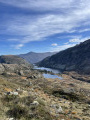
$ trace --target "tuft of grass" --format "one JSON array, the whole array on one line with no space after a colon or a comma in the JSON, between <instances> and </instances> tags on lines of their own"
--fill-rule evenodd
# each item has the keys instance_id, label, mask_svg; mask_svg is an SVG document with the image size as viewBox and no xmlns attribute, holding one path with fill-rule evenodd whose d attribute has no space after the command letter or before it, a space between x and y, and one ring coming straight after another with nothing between
<instances>
[{"instance_id":1,"label":"tuft of grass","mask_svg":"<svg viewBox=\"0 0 90 120\"><path fill-rule=\"evenodd\" d=\"M52 120L52 117L49 112L48 109L47 110L44 106L40 105L37 107L37 113L39 120Z\"/></svg>"},{"instance_id":2,"label":"tuft of grass","mask_svg":"<svg viewBox=\"0 0 90 120\"><path fill-rule=\"evenodd\" d=\"M18 97L15 95L4 95L6 96L2 99L3 103L5 100L5 102L9 102L13 101Z\"/></svg>"},{"instance_id":3,"label":"tuft of grass","mask_svg":"<svg viewBox=\"0 0 90 120\"><path fill-rule=\"evenodd\" d=\"M7 113L7 115L11 116L9 117L14 117L16 119L20 119L22 117L26 117L28 113L28 112L27 108L21 105L13 105L13 106Z\"/></svg>"},{"instance_id":4,"label":"tuft of grass","mask_svg":"<svg viewBox=\"0 0 90 120\"><path fill-rule=\"evenodd\" d=\"M37 98L37 100L41 106L42 105L45 106L45 104L44 100L43 100L39 98Z\"/></svg>"}]
</instances>

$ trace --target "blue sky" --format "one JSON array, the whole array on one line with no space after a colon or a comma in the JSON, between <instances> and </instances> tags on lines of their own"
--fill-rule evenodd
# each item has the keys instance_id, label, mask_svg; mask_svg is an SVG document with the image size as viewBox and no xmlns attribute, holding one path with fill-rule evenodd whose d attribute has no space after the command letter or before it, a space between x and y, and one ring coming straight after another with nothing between
<instances>
[{"instance_id":1,"label":"blue sky","mask_svg":"<svg viewBox=\"0 0 90 120\"><path fill-rule=\"evenodd\" d=\"M37 52L58 51L60 51L73 46L90 38L90 0L40 0L0 0L0 55L7 54L17 54L26 53L32 51Z\"/></svg>"}]
</instances>

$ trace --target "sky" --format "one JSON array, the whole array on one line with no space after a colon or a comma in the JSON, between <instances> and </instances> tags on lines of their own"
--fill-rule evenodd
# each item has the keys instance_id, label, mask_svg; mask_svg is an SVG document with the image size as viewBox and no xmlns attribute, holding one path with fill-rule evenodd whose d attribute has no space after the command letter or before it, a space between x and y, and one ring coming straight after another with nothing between
<instances>
[{"instance_id":1,"label":"sky","mask_svg":"<svg viewBox=\"0 0 90 120\"><path fill-rule=\"evenodd\" d=\"M61 51L70 47L72 47L86 40L90 39L90 0L0 0L0 55L13 54L20 54L27 53L31 51L36 52L48 52Z\"/></svg>"}]
</instances>

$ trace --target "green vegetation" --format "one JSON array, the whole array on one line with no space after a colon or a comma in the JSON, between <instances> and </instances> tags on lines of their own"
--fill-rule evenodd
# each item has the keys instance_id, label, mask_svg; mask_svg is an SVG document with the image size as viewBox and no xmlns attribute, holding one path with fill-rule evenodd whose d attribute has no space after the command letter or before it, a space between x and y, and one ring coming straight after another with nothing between
<instances>
[{"instance_id":1,"label":"green vegetation","mask_svg":"<svg viewBox=\"0 0 90 120\"><path fill-rule=\"evenodd\" d=\"M65 99L73 101L73 102L78 101L83 101L85 99L83 95L81 94L79 94L79 95L72 92L68 93L67 91L67 93L62 90L56 90L58 91L53 91L52 94L56 97L64 98Z\"/></svg>"},{"instance_id":2,"label":"green vegetation","mask_svg":"<svg viewBox=\"0 0 90 120\"><path fill-rule=\"evenodd\" d=\"M13 105L10 109L9 111L8 109L7 115L11 116L9 117L14 117L16 119L20 119L21 117L25 117L25 119L28 115L28 112L27 107L22 107L24 106L20 105L13 104Z\"/></svg>"},{"instance_id":3,"label":"green vegetation","mask_svg":"<svg viewBox=\"0 0 90 120\"><path fill-rule=\"evenodd\" d=\"M9 108L6 114L7 116L12 117L16 119L31 120L35 120L33 119L38 120L52 120L52 118L48 110L49 109L45 107L45 104L43 100L39 98L37 100L39 104L40 105L36 105L32 104L34 100L33 96L29 96L20 98L19 96L9 95L5 95L4 99L3 97L2 100L3 104Z\"/></svg>"}]
</instances>

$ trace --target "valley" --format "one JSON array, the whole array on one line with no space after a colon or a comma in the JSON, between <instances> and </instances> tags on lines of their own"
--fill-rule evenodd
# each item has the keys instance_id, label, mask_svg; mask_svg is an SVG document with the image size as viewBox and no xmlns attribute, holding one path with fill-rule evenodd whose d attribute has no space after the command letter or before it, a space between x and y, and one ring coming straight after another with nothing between
<instances>
[{"instance_id":1,"label":"valley","mask_svg":"<svg viewBox=\"0 0 90 120\"><path fill-rule=\"evenodd\" d=\"M85 50L86 56L81 60L82 57L80 58L74 63L74 61L70 62L69 59L71 60L72 56L68 58L69 54L71 54L70 50L79 49L79 51L82 45L90 47L89 46L90 39L86 42L82 43L79 45L56 54L48 57L43 60L42 61L35 64L28 63L26 60L15 55L10 55L0 56L0 120L90 120L90 85L89 62L86 62L90 59L89 58L88 50L84 47L83 54ZM73 63L77 69L67 69L67 65L72 68ZM60 66L63 66L63 64L66 64L66 68L62 70ZM76 53L78 53L74 51L74 55L76 54L76 57L74 59L78 57ZM80 68L81 64L83 66L82 71ZM77 66L78 61L81 61L80 62L79 66ZM65 61L61 62L63 58ZM59 59L61 61L56 61ZM66 61L66 58L67 58L68 61ZM51 66L54 65L55 67ZM57 60L56 58L57 55Z\"/></svg>"},{"instance_id":2,"label":"valley","mask_svg":"<svg viewBox=\"0 0 90 120\"><path fill-rule=\"evenodd\" d=\"M90 120L90 0L0 0L0 120Z\"/></svg>"},{"instance_id":3,"label":"valley","mask_svg":"<svg viewBox=\"0 0 90 120\"><path fill-rule=\"evenodd\" d=\"M81 81L73 77L72 78L72 74L68 73L52 73L51 71L39 70L31 69L33 68L21 67L21 69L21 70L16 67L16 64L13 66L13 64L4 64L9 66L8 72L7 70L3 71L0 76L0 120L49 120L89 120L90 116L90 84L84 81ZM62 77L62 79L54 78L55 79L50 78L46 78L42 75L47 73L52 74L57 74L57 75ZM10 70L12 65L14 70L15 71ZM24 65L22 64L19 65L22 66ZM89 78L89 75L86 77Z\"/></svg>"}]
</instances>

